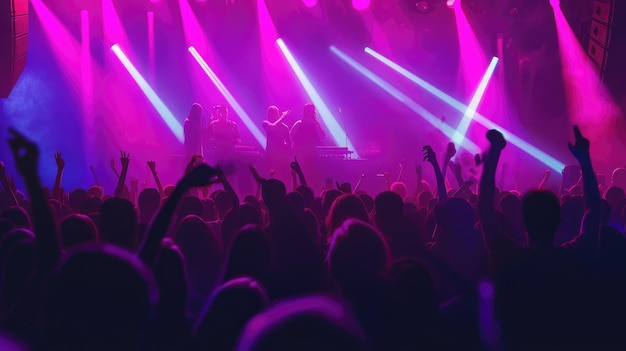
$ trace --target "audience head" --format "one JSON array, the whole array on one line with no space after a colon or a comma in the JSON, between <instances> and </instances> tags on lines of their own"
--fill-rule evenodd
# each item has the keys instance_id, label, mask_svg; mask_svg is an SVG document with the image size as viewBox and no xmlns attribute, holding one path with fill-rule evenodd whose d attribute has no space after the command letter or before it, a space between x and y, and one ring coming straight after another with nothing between
<instances>
[{"instance_id":1,"label":"audience head","mask_svg":"<svg viewBox=\"0 0 626 351\"><path fill-rule=\"evenodd\" d=\"M202 201L203 203L203 208L202 219L207 222L211 222L215 221L219 219L218 214L218 213L214 200L210 198L209 198Z\"/></svg>"},{"instance_id":2,"label":"audience head","mask_svg":"<svg viewBox=\"0 0 626 351\"><path fill-rule=\"evenodd\" d=\"M259 213L263 213L263 212L260 200L255 196L251 195L246 195L248 196L245 196L243 201L245 204L249 204L253 206Z\"/></svg>"},{"instance_id":3,"label":"audience head","mask_svg":"<svg viewBox=\"0 0 626 351\"><path fill-rule=\"evenodd\" d=\"M553 245L554 236L559 227L561 220L560 212L561 210L559 200L552 192L544 191L531 191L522 198L521 208L523 223L528 235L528 241L531 246L547 248Z\"/></svg>"},{"instance_id":4,"label":"audience head","mask_svg":"<svg viewBox=\"0 0 626 351\"><path fill-rule=\"evenodd\" d=\"M170 185L165 186L164 190L163 191L164 194L163 194L165 198L169 198L171 196L175 189L175 186L170 184Z\"/></svg>"},{"instance_id":5,"label":"audience head","mask_svg":"<svg viewBox=\"0 0 626 351\"><path fill-rule=\"evenodd\" d=\"M407 189L406 185L402 182L395 182L393 183L392 183L390 188L391 192L393 192L397 194L403 199L407 196Z\"/></svg>"},{"instance_id":6,"label":"audience head","mask_svg":"<svg viewBox=\"0 0 626 351\"><path fill-rule=\"evenodd\" d=\"M103 242L119 246L131 251L135 250L138 243L137 226L138 222L134 206L130 201L119 198L112 198L103 202L100 208L100 226L99 230L100 238Z\"/></svg>"},{"instance_id":7,"label":"audience head","mask_svg":"<svg viewBox=\"0 0 626 351\"><path fill-rule=\"evenodd\" d=\"M279 180L271 179L264 182L262 186L262 198L270 213L277 210L286 205L287 198L287 194L285 184Z\"/></svg>"},{"instance_id":8,"label":"audience head","mask_svg":"<svg viewBox=\"0 0 626 351\"><path fill-rule=\"evenodd\" d=\"M89 197L89 198L93 197L101 199L104 195L104 191L103 187L95 185L92 186L87 189L87 197Z\"/></svg>"},{"instance_id":9,"label":"audience head","mask_svg":"<svg viewBox=\"0 0 626 351\"><path fill-rule=\"evenodd\" d=\"M502 212L508 216L511 220L516 221L519 219L521 201L519 197L513 194L506 194L500 201L500 208Z\"/></svg>"},{"instance_id":10,"label":"audience head","mask_svg":"<svg viewBox=\"0 0 626 351\"><path fill-rule=\"evenodd\" d=\"M609 203L613 207L615 207L626 198L626 197L625 193L623 189L616 186L612 186L607 189L607 190L605 194L605 198Z\"/></svg>"},{"instance_id":11,"label":"audience head","mask_svg":"<svg viewBox=\"0 0 626 351\"><path fill-rule=\"evenodd\" d=\"M403 212L404 206L402 198L397 194L390 191L380 193L375 199L374 204L374 216L377 226L384 232L390 228L396 227L402 223Z\"/></svg>"},{"instance_id":12,"label":"audience head","mask_svg":"<svg viewBox=\"0 0 626 351\"><path fill-rule=\"evenodd\" d=\"M38 340L45 349L137 349L141 347L154 316L158 293L154 280L150 272L135 255L111 246L93 246L69 255L54 274L47 288L42 308L40 338Z\"/></svg>"},{"instance_id":13,"label":"audience head","mask_svg":"<svg viewBox=\"0 0 626 351\"><path fill-rule=\"evenodd\" d=\"M88 243L94 243L98 241L98 232L95 223L88 216L80 214L71 214L62 220L60 224L60 237L62 246L67 250L76 246Z\"/></svg>"},{"instance_id":14,"label":"audience head","mask_svg":"<svg viewBox=\"0 0 626 351\"><path fill-rule=\"evenodd\" d=\"M369 216L367 211L359 196L351 194L344 194L337 198L333 203L326 217L326 224L328 233L332 233L344 223L348 219L356 219L366 223L369 223Z\"/></svg>"},{"instance_id":15,"label":"audience head","mask_svg":"<svg viewBox=\"0 0 626 351\"><path fill-rule=\"evenodd\" d=\"M87 191L83 189L74 189L69 195L69 204L71 208L75 211L79 211L83 203L88 197Z\"/></svg>"},{"instance_id":16,"label":"audience head","mask_svg":"<svg viewBox=\"0 0 626 351\"><path fill-rule=\"evenodd\" d=\"M341 191L334 189L333 189L326 191L323 195L323 199L322 203L324 211L327 213L330 209L335 200L340 197L343 193Z\"/></svg>"},{"instance_id":17,"label":"audience head","mask_svg":"<svg viewBox=\"0 0 626 351\"><path fill-rule=\"evenodd\" d=\"M613 171L611 185L619 187L623 189L626 189L626 168L618 168Z\"/></svg>"},{"instance_id":18,"label":"audience head","mask_svg":"<svg viewBox=\"0 0 626 351\"><path fill-rule=\"evenodd\" d=\"M366 193L363 193L358 195L363 203L368 213L372 213L372 212L374 208L374 199L370 195Z\"/></svg>"},{"instance_id":19,"label":"audience head","mask_svg":"<svg viewBox=\"0 0 626 351\"><path fill-rule=\"evenodd\" d=\"M190 215L183 218L176 229L175 240L184 256L187 258L207 255L209 256L216 255L220 252L220 245L218 239L207 224L199 217L195 215Z\"/></svg>"},{"instance_id":20,"label":"audience head","mask_svg":"<svg viewBox=\"0 0 626 351\"><path fill-rule=\"evenodd\" d=\"M179 221L189 215L201 217L204 209L204 205L200 199L194 196L187 196L181 200L178 206L177 211L177 216Z\"/></svg>"},{"instance_id":21,"label":"audience head","mask_svg":"<svg viewBox=\"0 0 626 351\"><path fill-rule=\"evenodd\" d=\"M351 295L369 287L379 284L387 275L390 265L390 255L387 243L383 236L375 229L366 223L358 220L351 219L345 222L333 234L327 258L330 275L337 283L343 293Z\"/></svg>"},{"instance_id":22,"label":"audience head","mask_svg":"<svg viewBox=\"0 0 626 351\"><path fill-rule=\"evenodd\" d=\"M102 199L97 197L90 197L86 199L85 199L82 204L80 209L80 213L85 214L89 214L98 212L100 207L102 203Z\"/></svg>"},{"instance_id":23,"label":"audience head","mask_svg":"<svg viewBox=\"0 0 626 351\"><path fill-rule=\"evenodd\" d=\"M18 227L30 229L32 225L31 224L31 220L27 212L23 208L14 206L8 208L4 210L2 214L2 218L9 220L16 226Z\"/></svg>"},{"instance_id":24,"label":"audience head","mask_svg":"<svg viewBox=\"0 0 626 351\"><path fill-rule=\"evenodd\" d=\"M3 237L11 230L15 227L15 225L11 220L4 218L0 218L0 243Z\"/></svg>"},{"instance_id":25,"label":"audience head","mask_svg":"<svg viewBox=\"0 0 626 351\"><path fill-rule=\"evenodd\" d=\"M304 212L305 208L305 201L303 196L298 192L291 192L287 194L287 203L297 212L295 213L301 214Z\"/></svg>"},{"instance_id":26,"label":"audience head","mask_svg":"<svg viewBox=\"0 0 626 351\"><path fill-rule=\"evenodd\" d=\"M186 270L184 258L178 247L170 239L166 239L161 248L153 270L155 278L159 288L159 310L166 309L171 310L173 309L185 311L188 292L188 285L185 272Z\"/></svg>"},{"instance_id":27,"label":"audience head","mask_svg":"<svg viewBox=\"0 0 626 351\"><path fill-rule=\"evenodd\" d=\"M251 225L247 225L238 232L231 241L225 265L224 274L222 281L226 281L243 276L248 276L253 278L262 282L266 282L270 271L272 256L272 247L269 238L265 232L257 226Z\"/></svg>"},{"instance_id":28,"label":"audience head","mask_svg":"<svg viewBox=\"0 0 626 351\"><path fill-rule=\"evenodd\" d=\"M265 309L269 302L267 295L261 284L249 277L241 277L227 282L216 290L199 318L195 328L192 343L192 350L209 350L228 351L233 350L244 328L250 319Z\"/></svg>"},{"instance_id":29,"label":"audience head","mask_svg":"<svg viewBox=\"0 0 626 351\"><path fill-rule=\"evenodd\" d=\"M226 192L222 190L218 190L212 194L215 205L218 212L219 219L223 219L226 214L233 206L233 202L231 196Z\"/></svg>"},{"instance_id":30,"label":"audience head","mask_svg":"<svg viewBox=\"0 0 626 351\"><path fill-rule=\"evenodd\" d=\"M326 297L318 296L309 296L285 301L274 306L253 318L244 329L236 350L241 351L299 350L323 350L334 351L347 350L362 351L370 349L363 333L346 308L337 302Z\"/></svg>"},{"instance_id":31,"label":"audience head","mask_svg":"<svg viewBox=\"0 0 626 351\"><path fill-rule=\"evenodd\" d=\"M296 191L300 193L303 197L304 199L305 207L310 209L312 208L315 197L315 193L311 187L305 185L301 185L296 188Z\"/></svg>"},{"instance_id":32,"label":"audience head","mask_svg":"<svg viewBox=\"0 0 626 351\"><path fill-rule=\"evenodd\" d=\"M138 197L138 201L139 213L142 223L148 223L152 218L160 206L160 195L157 189L152 188L148 188L141 191Z\"/></svg>"}]
</instances>

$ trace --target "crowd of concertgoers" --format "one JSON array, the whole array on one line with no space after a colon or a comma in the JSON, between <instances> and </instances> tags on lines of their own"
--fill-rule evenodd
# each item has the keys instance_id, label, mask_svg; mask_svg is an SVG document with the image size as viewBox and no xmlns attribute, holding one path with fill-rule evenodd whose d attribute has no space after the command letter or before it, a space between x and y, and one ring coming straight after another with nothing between
<instances>
[{"instance_id":1,"label":"crowd of concertgoers","mask_svg":"<svg viewBox=\"0 0 626 351\"><path fill-rule=\"evenodd\" d=\"M122 152L118 184L111 197L98 185L65 193L60 184L65 163L60 153L55 155L59 173L51 191L43 187L38 172L39 150L36 144L12 129L9 144L26 192L20 192L0 165L0 269L0 350L545 350L626 350L626 242L624 237L626 169L615 170L611 187L600 191L589 154L589 142L575 126L573 143L568 146L580 165L581 183L559 194L539 189L524 193L496 188L496 170L506 141L497 130L486 133L491 148L475 159L483 171L477 187L458 178L457 190L446 186L445 172L455 151L452 144L445 152L441 169L433 148L424 147L424 161L432 166L437 184L432 188L420 180L414 193L401 183L389 184L389 190L374 195L352 190L348 183L328 188L319 194L307 185L304 173L296 161L291 166L299 181L290 192L279 180L262 178L253 167L249 170L260 186L257 194L239 198L224 173L194 157L176 185L162 186L154 162L148 162L158 187L141 189L135 180L126 185L130 156ZM450 166L452 173L459 174L457 165Z\"/></svg>"}]
</instances>

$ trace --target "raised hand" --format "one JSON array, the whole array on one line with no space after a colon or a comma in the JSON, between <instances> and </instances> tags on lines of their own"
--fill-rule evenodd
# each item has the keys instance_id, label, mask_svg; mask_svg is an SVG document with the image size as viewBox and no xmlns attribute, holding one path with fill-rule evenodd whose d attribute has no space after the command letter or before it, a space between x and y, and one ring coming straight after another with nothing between
<instances>
[{"instance_id":1,"label":"raised hand","mask_svg":"<svg viewBox=\"0 0 626 351\"><path fill-rule=\"evenodd\" d=\"M437 165L436 153L434 151L431 146L427 145L423 147L422 151L424 152L424 156L423 160L428 162L432 164L433 165Z\"/></svg>"},{"instance_id":2,"label":"raised hand","mask_svg":"<svg viewBox=\"0 0 626 351\"><path fill-rule=\"evenodd\" d=\"M199 187L203 187L212 184L212 180L215 176L219 176L217 169L211 167L206 164L202 163L194 168L181 180L181 184L185 186L190 188ZM220 172L223 175L224 174Z\"/></svg>"},{"instance_id":3,"label":"raised hand","mask_svg":"<svg viewBox=\"0 0 626 351\"><path fill-rule=\"evenodd\" d=\"M496 130L489 130L486 136L491 145L491 149L494 150L499 151L503 150L506 146L506 141L503 136L502 133Z\"/></svg>"},{"instance_id":4,"label":"raised hand","mask_svg":"<svg viewBox=\"0 0 626 351\"><path fill-rule=\"evenodd\" d=\"M423 169L421 165L420 164L416 164L415 166L415 170L418 177L419 178L421 178L422 177Z\"/></svg>"},{"instance_id":5,"label":"raised hand","mask_svg":"<svg viewBox=\"0 0 626 351\"><path fill-rule=\"evenodd\" d=\"M147 164L151 172L154 173L156 172L156 165L155 161L151 160L146 162L148 163Z\"/></svg>"},{"instance_id":6,"label":"raised hand","mask_svg":"<svg viewBox=\"0 0 626 351\"><path fill-rule=\"evenodd\" d=\"M344 193L348 193L348 194L352 193L352 189L351 184L346 182L339 184L339 182L336 182L337 189Z\"/></svg>"},{"instance_id":7,"label":"raised hand","mask_svg":"<svg viewBox=\"0 0 626 351\"><path fill-rule=\"evenodd\" d=\"M201 155L196 154L191 157L190 161L187 165L185 170L185 174L187 174L191 172L198 164L202 162L203 158Z\"/></svg>"},{"instance_id":8,"label":"raised hand","mask_svg":"<svg viewBox=\"0 0 626 351\"><path fill-rule=\"evenodd\" d=\"M114 158L111 158L110 162L110 166L112 170L116 171L116 162Z\"/></svg>"},{"instance_id":9,"label":"raised hand","mask_svg":"<svg viewBox=\"0 0 626 351\"><path fill-rule=\"evenodd\" d=\"M40 153L38 145L28 139L22 134L13 128L8 128L11 135L8 142L13 154L18 172L25 178L37 175L37 170Z\"/></svg>"},{"instance_id":10,"label":"raised hand","mask_svg":"<svg viewBox=\"0 0 626 351\"><path fill-rule=\"evenodd\" d=\"M130 161L130 154L126 152L122 151L120 151L121 159L120 157L121 163L123 168L128 168Z\"/></svg>"},{"instance_id":11,"label":"raised hand","mask_svg":"<svg viewBox=\"0 0 626 351\"><path fill-rule=\"evenodd\" d=\"M445 155L445 159L448 160L450 160L456 155L457 151L455 146L453 142L449 142L451 143L448 143Z\"/></svg>"},{"instance_id":12,"label":"raised hand","mask_svg":"<svg viewBox=\"0 0 626 351\"><path fill-rule=\"evenodd\" d=\"M252 165L250 165L249 168L254 178L257 183L263 183L264 179L260 176L256 168Z\"/></svg>"},{"instance_id":13,"label":"raised hand","mask_svg":"<svg viewBox=\"0 0 626 351\"><path fill-rule=\"evenodd\" d=\"M290 164L291 169L298 173L298 174L302 172L300 165L297 160L297 158L296 158L293 160L295 161Z\"/></svg>"},{"instance_id":14,"label":"raised hand","mask_svg":"<svg viewBox=\"0 0 626 351\"><path fill-rule=\"evenodd\" d=\"M61 152L56 152L55 155L55 160L57 167L58 170L60 171L64 170L65 164L65 162L63 158L62 157Z\"/></svg>"},{"instance_id":15,"label":"raised hand","mask_svg":"<svg viewBox=\"0 0 626 351\"><path fill-rule=\"evenodd\" d=\"M589 151L590 149L590 144L589 140L584 137L581 132L578 125L573 126L573 130L575 138L575 144L568 143L568 147L573 156L577 158L579 161L584 160L588 160L590 157Z\"/></svg>"}]
</instances>

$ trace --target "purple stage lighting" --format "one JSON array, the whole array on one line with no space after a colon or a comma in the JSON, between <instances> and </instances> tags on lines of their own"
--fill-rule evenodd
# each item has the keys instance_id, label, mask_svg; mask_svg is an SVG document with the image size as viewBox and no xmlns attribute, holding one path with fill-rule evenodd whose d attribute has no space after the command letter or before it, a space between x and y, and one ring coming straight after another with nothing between
<instances>
[{"instance_id":1,"label":"purple stage lighting","mask_svg":"<svg viewBox=\"0 0 626 351\"><path fill-rule=\"evenodd\" d=\"M488 84L499 61L498 57L493 57L491 62L481 80L460 122L452 140L458 147L462 147L467 132L471 122L482 99L486 90Z\"/></svg>"},{"instance_id":2,"label":"purple stage lighting","mask_svg":"<svg viewBox=\"0 0 626 351\"><path fill-rule=\"evenodd\" d=\"M502 132L509 142L539 161L557 172L562 172L565 166L564 164L502 127L493 122L480 113L476 112L474 120L489 129L496 129ZM411 81L420 86L455 109L464 114L469 107L455 99L417 76L379 53L369 48L365 48L365 52L369 54L395 71L399 73Z\"/></svg>"},{"instance_id":3,"label":"purple stage lighting","mask_svg":"<svg viewBox=\"0 0 626 351\"><path fill-rule=\"evenodd\" d=\"M330 133L333 139L337 145L347 144L346 147L353 151L356 158L359 158L358 153L348 138L346 133L340 125L311 82L281 38L278 38L276 42L307 94L311 101L319 112L323 121Z\"/></svg>"},{"instance_id":4,"label":"purple stage lighting","mask_svg":"<svg viewBox=\"0 0 626 351\"><path fill-rule=\"evenodd\" d=\"M341 50L331 45L330 49L333 53L349 65L358 72L367 78L400 102L404 104L410 109L440 131L449 138L452 139L455 132L455 130L416 102L383 79L359 63ZM480 152L480 148L469 140L467 140L464 145L467 150L471 153L476 153Z\"/></svg>"},{"instance_id":5,"label":"purple stage lighting","mask_svg":"<svg viewBox=\"0 0 626 351\"><path fill-rule=\"evenodd\" d=\"M353 8L359 11L362 11L368 9L370 5L371 0L352 0L352 4Z\"/></svg>"},{"instance_id":6,"label":"purple stage lighting","mask_svg":"<svg viewBox=\"0 0 626 351\"><path fill-rule=\"evenodd\" d=\"M560 0L550 0L550 5L554 7L556 6L560 6Z\"/></svg>"},{"instance_id":7,"label":"purple stage lighting","mask_svg":"<svg viewBox=\"0 0 626 351\"><path fill-rule=\"evenodd\" d=\"M302 0L303 4L307 7L309 8L314 7L317 5L317 0Z\"/></svg>"},{"instance_id":8,"label":"purple stage lighting","mask_svg":"<svg viewBox=\"0 0 626 351\"><path fill-rule=\"evenodd\" d=\"M152 104L163 120L174 134L180 143L184 142L183 128L179 121L174 116L152 88L143 77L121 49L118 44L113 44L111 49L119 60L139 86L142 91Z\"/></svg>"},{"instance_id":9,"label":"purple stage lighting","mask_svg":"<svg viewBox=\"0 0 626 351\"><path fill-rule=\"evenodd\" d=\"M266 144L266 137L255 124L238 102L217 76L198 52L193 45L187 48L188 50L200 66L224 97L244 124L250 131L259 144L264 148Z\"/></svg>"},{"instance_id":10,"label":"purple stage lighting","mask_svg":"<svg viewBox=\"0 0 626 351\"><path fill-rule=\"evenodd\" d=\"M447 0L446 3L447 6L451 8L455 6L456 2L456 0Z\"/></svg>"}]
</instances>

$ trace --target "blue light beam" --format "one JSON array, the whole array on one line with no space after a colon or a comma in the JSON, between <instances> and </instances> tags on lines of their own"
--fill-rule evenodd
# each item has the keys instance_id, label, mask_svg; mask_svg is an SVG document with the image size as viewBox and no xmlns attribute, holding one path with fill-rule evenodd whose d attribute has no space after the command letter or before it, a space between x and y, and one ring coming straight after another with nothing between
<instances>
[{"instance_id":1,"label":"blue light beam","mask_svg":"<svg viewBox=\"0 0 626 351\"><path fill-rule=\"evenodd\" d=\"M142 91L157 111L162 119L177 138L180 143L184 143L184 136L183 127L159 97L156 93L139 72L119 46L118 44L113 44L111 49L138 85Z\"/></svg>"}]
</instances>

